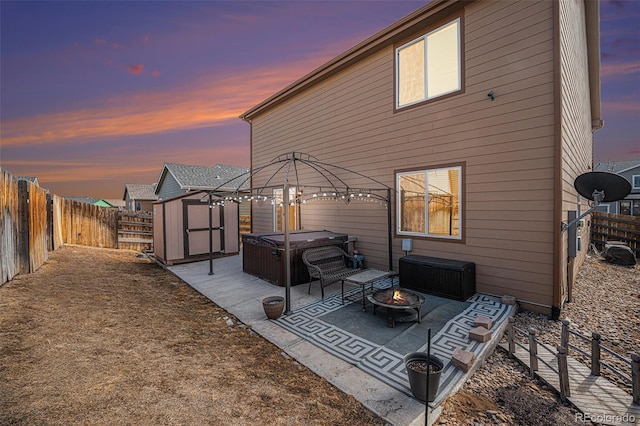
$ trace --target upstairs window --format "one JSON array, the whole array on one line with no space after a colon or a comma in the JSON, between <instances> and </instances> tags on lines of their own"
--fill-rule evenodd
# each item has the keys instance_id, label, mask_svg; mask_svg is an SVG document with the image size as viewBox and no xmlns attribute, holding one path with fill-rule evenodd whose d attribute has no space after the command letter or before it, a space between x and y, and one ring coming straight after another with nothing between
<instances>
[{"instance_id":1,"label":"upstairs window","mask_svg":"<svg viewBox=\"0 0 640 426\"><path fill-rule=\"evenodd\" d=\"M396 108L401 108L450 93L461 90L461 52L460 19L459 18L443 26L396 49Z\"/></svg>"},{"instance_id":2,"label":"upstairs window","mask_svg":"<svg viewBox=\"0 0 640 426\"><path fill-rule=\"evenodd\" d=\"M398 234L416 236L461 239L461 212L462 166L430 169L398 173L397 176L398 200L397 204L398 208Z\"/></svg>"},{"instance_id":3,"label":"upstairs window","mask_svg":"<svg viewBox=\"0 0 640 426\"><path fill-rule=\"evenodd\" d=\"M640 175L633 175L632 178L632 188L635 189L640 189Z\"/></svg>"}]
</instances>

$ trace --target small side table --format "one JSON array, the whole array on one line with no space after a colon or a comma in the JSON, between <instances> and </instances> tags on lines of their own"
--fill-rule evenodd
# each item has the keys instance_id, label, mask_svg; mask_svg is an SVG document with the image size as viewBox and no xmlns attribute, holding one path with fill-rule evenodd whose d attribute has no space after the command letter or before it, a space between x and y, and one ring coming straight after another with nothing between
<instances>
[{"instance_id":1,"label":"small side table","mask_svg":"<svg viewBox=\"0 0 640 426\"><path fill-rule=\"evenodd\" d=\"M345 295L344 294L344 286L345 282L358 285L361 287L363 311L366 311L366 300L367 286L369 286L369 292L372 292L374 283L388 277L395 277L399 274L393 271L385 271L373 269L365 269L363 271L345 278L342 282L342 304L344 304Z\"/></svg>"}]
</instances>

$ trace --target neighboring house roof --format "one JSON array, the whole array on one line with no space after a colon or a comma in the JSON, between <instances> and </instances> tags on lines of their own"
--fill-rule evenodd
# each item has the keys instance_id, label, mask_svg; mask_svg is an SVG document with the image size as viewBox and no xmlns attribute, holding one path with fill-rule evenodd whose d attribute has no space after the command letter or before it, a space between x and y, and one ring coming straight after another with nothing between
<instances>
[{"instance_id":1,"label":"neighboring house roof","mask_svg":"<svg viewBox=\"0 0 640 426\"><path fill-rule=\"evenodd\" d=\"M63 197L66 199L81 202L90 204L94 204L99 200L90 197Z\"/></svg>"},{"instance_id":2,"label":"neighboring house roof","mask_svg":"<svg viewBox=\"0 0 640 426\"><path fill-rule=\"evenodd\" d=\"M115 207L112 205L107 201L103 199L98 199L94 204L94 205L104 207Z\"/></svg>"},{"instance_id":3,"label":"neighboring house roof","mask_svg":"<svg viewBox=\"0 0 640 426\"><path fill-rule=\"evenodd\" d=\"M129 198L135 200L157 200L157 196L155 192L156 184L125 184L125 191L123 196L123 200L126 199L127 193L129 194Z\"/></svg>"},{"instance_id":4,"label":"neighboring house roof","mask_svg":"<svg viewBox=\"0 0 640 426\"><path fill-rule=\"evenodd\" d=\"M249 122L257 115L281 103L314 85L326 79L382 49L401 41L416 32L430 22L436 22L445 15L453 13L472 2L468 0L432 0L424 6L394 23L309 73L250 109L239 116L243 120ZM596 130L601 128L603 124L601 116L600 59L600 53L599 2L595 1L585 2L585 12L587 43L587 58L589 70L590 104L591 109L592 129Z\"/></svg>"},{"instance_id":5,"label":"neighboring house roof","mask_svg":"<svg viewBox=\"0 0 640 426\"><path fill-rule=\"evenodd\" d=\"M125 207L125 201L120 199L103 199L112 206L115 207Z\"/></svg>"},{"instance_id":6,"label":"neighboring house roof","mask_svg":"<svg viewBox=\"0 0 640 426\"><path fill-rule=\"evenodd\" d=\"M598 163L594 166L594 171L604 171L614 173L621 173L640 166L640 159L635 160L621 161L614 162L613 161Z\"/></svg>"},{"instance_id":7,"label":"neighboring house roof","mask_svg":"<svg viewBox=\"0 0 640 426\"><path fill-rule=\"evenodd\" d=\"M213 167L206 166L188 165L172 163L165 163L156 188L156 194L168 172L170 173L183 190L203 190L220 189L224 190L249 189L249 169L242 167L219 164Z\"/></svg>"}]
</instances>

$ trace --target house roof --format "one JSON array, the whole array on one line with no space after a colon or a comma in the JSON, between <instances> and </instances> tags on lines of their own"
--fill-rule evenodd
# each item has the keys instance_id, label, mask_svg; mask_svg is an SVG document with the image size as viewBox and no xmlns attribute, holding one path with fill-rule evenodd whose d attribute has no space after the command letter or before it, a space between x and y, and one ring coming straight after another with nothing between
<instances>
[{"instance_id":1,"label":"house roof","mask_svg":"<svg viewBox=\"0 0 640 426\"><path fill-rule=\"evenodd\" d=\"M125 200L128 192L130 199L139 200L157 200L157 196L155 193L156 184L125 184L125 191L122 199Z\"/></svg>"},{"instance_id":2,"label":"house roof","mask_svg":"<svg viewBox=\"0 0 640 426\"><path fill-rule=\"evenodd\" d=\"M112 206L115 207L125 207L125 201L121 199L103 199Z\"/></svg>"},{"instance_id":3,"label":"house roof","mask_svg":"<svg viewBox=\"0 0 640 426\"><path fill-rule=\"evenodd\" d=\"M114 207L114 206L104 199L98 199L94 204L94 205L102 207Z\"/></svg>"},{"instance_id":4,"label":"house roof","mask_svg":"<svg viewBox=\"0 0 640 426\"><path fill-rule=\"evenodd\" d=\"M613 161L598 163L594 166L594 171L604 171L614 173L621 173L640 166L640 159L635 160L621 161L614 162Z\"/></svg>"},{"instance_id":5,"label":"house roof","mask_svg":"<svg viewBox=\"0 0 640 426\"><path fill-rule=\"evenodd\" d=\"M181 189L188 190L206 190L217 189L228 190L243 189L249 189L249 184L248 175L249 169L243 167L217 164L215 167L170 163L165 163L156 189L156 193L161 183L168 172L172 175L179 185ZM223 183L225 187L220 187ZM241 177L243 175L247 176Z\"/></svg>"},{"instance_id":6,"label":"house roof","mask_svg":"<svg viewBox=\"0 0 640 426\"><path fill-rule=\"evenodd\" d=\"M64 198L69 200L81 202L90 204L94 204L99 200L89 197L64 197Z\"/></svg>"},{"instance_id":7,"label":"house roof","mask_svg":"<svg viewBox=\"0 0 640 426\"><path fill-rule=\"evenodd\" d=\"M247 111L239 116L243 120L249 122L257 115L271 108L292 97L323 80L337 73L368 56L388 46L396 43L439 20L463 8L474 0L433 0L414 12L399 20L304 76ZM600 62L599 1L587 1L585 5L585 14L587 41L587 49L591 106L592 129L596 130L602 127L604 123L601 118Z\"/></svg>"}]
</instances>

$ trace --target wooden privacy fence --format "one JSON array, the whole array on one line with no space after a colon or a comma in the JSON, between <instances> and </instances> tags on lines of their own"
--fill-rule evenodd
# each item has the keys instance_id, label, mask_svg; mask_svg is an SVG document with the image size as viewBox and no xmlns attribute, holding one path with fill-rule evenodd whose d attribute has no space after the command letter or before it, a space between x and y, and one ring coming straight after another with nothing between
<instances>
[{"instance_id":1,"label":"wooden privacy fence","mask_svg":"<svg viewBox=\"0 0 640 426\"><path fill-rule=\"evenodd\" d=\"M0 284L11 280L19 271L19 259L17 246L19 217L18 208L18 181L14 179L12 175L4 170L0 169L0 280Z\"/></svg>"},{"instance_id":2,"label":"wooden privacy fence","mask_svg":"<svg viewBox=\"0 0 640 426\"><path fill-rule=\"evenodd\" d=\"M611 241L619 241L628 245L634 253L636 258L640 257L640 217L595 211L592 214L591 237L591 241L599 251L603 249L606 242Z\"/></svg>"},{"instance_id":3,"label":"wooden privacy fence","mask_svg":"<svg viewBox=\"0 0 640 426\"><path fill-rule=\"evenodd\" d=\"M7 282L17 274L34 272L47 260L49 251L53 251L65 243L108 248L118 248L118 209L97 206L48 194L46 190L27 180L18 179L0 167L0 284Z\"/></svg>"},{"instance_id":4,"label":"wooden privacy fence","mask_svg":"<svg viewBox=\"0 0 640 426\"><path fill-rule=\"evenodd\" d=\"M59 229L64 243L106 248L118 248L118 212L116 208L102 207L60 197L54 195L53 204L53 214L60 214L60 219L53 221L59 223Z\"/></svg>"},{"instance_id":5,"label":"wooden privacy fence","mask_svg":"<svg viewBox=\"0 0 640 426\"><path fill-rule=\"evenodd\" d=\"M0 267L1 283L7 282L17 274L34 272L47 260L48 254L47 249L48 245L47 192L32 182L24 180L18 180L6 171L0 169Z\"/></svg>"},{"instance_id":6,"label":"wooden privacy fence","mask_svg":"<svg viewBox=\"0 0 640 426\"><path fill-rule=\"evenodd\" d=\"M153 251L153 215L150 213L144 213L132 211L123 211L118 213L118 223L117 227L118 239L118 248L123 249L127 249L139 251Z\"/></svg>"}]
</instances>

